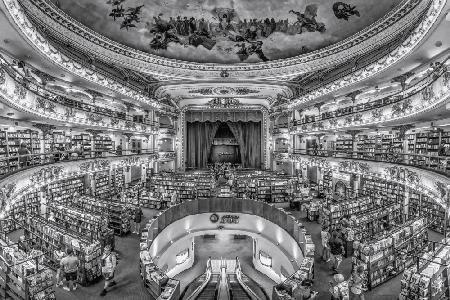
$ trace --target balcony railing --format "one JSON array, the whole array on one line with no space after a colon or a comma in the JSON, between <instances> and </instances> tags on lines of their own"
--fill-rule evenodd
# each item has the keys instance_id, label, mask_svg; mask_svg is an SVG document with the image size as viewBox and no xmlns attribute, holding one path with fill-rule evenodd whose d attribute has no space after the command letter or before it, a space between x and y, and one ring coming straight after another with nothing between
<instances>
[{"instance_id":1,"label":"balcony railing","mask_svg":"<svg viewBox=\"0 0 450 300\"><path fill-rule=\"evenodd\" d=\"M64 151L44 153L33 154L12 156L0 158L0 180L18 171L20 171L38 166L61 162L66 162L99 158L123 156L146 155L157 154L156 149L143 149L138 151L132 150L117 150L105 151L101 150L87 151Z\"/></svg>"},{"instance_id":2,"label":"balcony railing","mask_svg":"<svg viewBox=\"0 0 450 300\"><path fill-rule=\"evenodd\" d=\"M371 102L359 104L345 108L315 116L309 116L302 120L295 120L293 130L298 132L298 126L302 126L300 131L305 132L317 130L329 130L354 125L377 122L396 118L422 110L427 107L432 107L438 99L441 101L446 97L440 92L448 88L449 81L449 77L447 65L450 58L448 57L443 61L435 64L435 69L426 76L405 90L400 91L396 94L380 99ZM437 95L443 98L434 97ZM318 122L317 124L311 124Z\"/></svg>"},{"instance_id":3,"label":"balcony railing","mask_svg":"<svg viewBox=\"0 0 450 300\"><path fill-rule=\"evenodd\" d=\"M324 157L349 158L353 159L373 161L383 162L407 165L435 171L448 176L450 175L450 156L441 156L406 153L401 153L378 151L373 152L361 151L328 150L312 149L308 149L306 150L294 150L292 154L295 155L304 155Z\"/></svg>"},{"instance_id":4,"label":"balcony railing","mask_svg":"<svg viewBox=\"0 0 450 300\"><path fill-rule=\"evenodd\" d=\"M129 116L124 112L117 111L104 107L97 106L72 99L56 93L33 81L31 77L24 76L13 66L3 54L0 54L0 68L5 72L18 84L33 93L43 98L51 103L62 105L70 110L74 109L99 115L134 123L157 127L157 123L139 119L133 120L133 116ZM44 105L49 107L49 104Z\"/></svg>"}]
</instances>

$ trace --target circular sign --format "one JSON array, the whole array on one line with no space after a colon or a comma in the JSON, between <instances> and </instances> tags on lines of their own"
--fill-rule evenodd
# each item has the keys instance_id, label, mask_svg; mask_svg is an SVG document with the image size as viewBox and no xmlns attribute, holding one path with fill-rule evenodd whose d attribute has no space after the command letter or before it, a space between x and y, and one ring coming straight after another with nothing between
<instances>
[{"instance_id":1,"label":"circular sign","mask_svg":"<svg viewBox=\"0 0 450 300\"><path fill-rule=\"evenodd\" d=\"M217 223L219 220L219 216L215 213L213 213L210 217L210 221L213 223Z\"/></svg>"}]
</instances>

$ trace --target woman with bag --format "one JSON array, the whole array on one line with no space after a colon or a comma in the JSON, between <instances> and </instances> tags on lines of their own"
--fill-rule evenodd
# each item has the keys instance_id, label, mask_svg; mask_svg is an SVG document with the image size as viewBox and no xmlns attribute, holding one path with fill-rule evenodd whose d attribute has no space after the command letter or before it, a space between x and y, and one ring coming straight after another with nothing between
<instances>
[{"instance_id":1,"label":"woman with bag","mask_svg":"<svg viewBox=\"0 0 450 300\"><path fill-rule=\"evenodd\" d=\"M111 251L111 247L110 245L106 245L104 249L104 253L102 257L102 273L105 279L105 283L104 288L100 294L100 296L105 296L107 293L107 288L116 285L116 283L114 280L114 275L117 264L117 260L116 255L115 253Z\"/></svg>"},{"instance_id":2,"label":"woman with bag","mask_svg":"<svg viewBox=\"0 0 450 300\"><path fill-rule=\"evenodd\" d=\"M354 274L353 272L349 281L350 291L350 300L365 300L363 287L364 267L362 266L358 266L355 271Z\"/></svg>"}]
</instances>

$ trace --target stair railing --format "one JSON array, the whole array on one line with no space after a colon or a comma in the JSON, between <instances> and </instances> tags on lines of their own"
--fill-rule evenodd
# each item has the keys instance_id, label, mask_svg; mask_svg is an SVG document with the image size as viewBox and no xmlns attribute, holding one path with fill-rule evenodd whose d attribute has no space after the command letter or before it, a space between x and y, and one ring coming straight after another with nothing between
<instances>
[{"instance_id":1,"label":"stair railing","mask_svg":"<svg viewBox=\"0 0 450 300\"><path fill-rule=\"evenodd\" d=\"M238 282L247 294L252 300L262 300L251 288L247 286L247 285L242 279L242 271L240 261L238 257L236 257L236 277L238 281Z\"/></svg>"},{"instance_id":2,"label":"stair railing","mask_svg":"<svg viewBox=\"0 0 450 300\"><path fill-rule=\"evenodd\" d=\"M198 287L195 289L193 293L186 298L186 300L193 300L197 298L209 282L211 279L212 271L211 262L211 258L209 258L206 265L207 265L205 275L205 279L203 283Z\"/></svg>"}]
</instances>

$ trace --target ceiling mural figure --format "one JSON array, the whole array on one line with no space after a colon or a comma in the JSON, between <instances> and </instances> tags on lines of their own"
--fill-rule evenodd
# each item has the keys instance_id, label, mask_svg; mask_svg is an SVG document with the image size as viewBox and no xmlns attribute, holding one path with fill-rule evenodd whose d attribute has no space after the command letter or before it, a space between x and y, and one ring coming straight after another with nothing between
<instances>
[{"instance_id":1,"label":"ceiling mural figure","mask_svg":"<svg viewBox=\"0 0 450 300\"><path fill-rule=\"evenodd\" d=\"M333 4L333 9L335 16L339 19L343 19L349 22L349 18L354 15L360 17L360 14L358 10L356 10L356 6L353 6L349 4L342 2L337 2Z\"/></svg>"},{"instance_id":2,"label":"ceiling mural figure","mask_svg":"<svg viewBox=\"0 0 450 300\"><path fill-rule=\"evenodd\" d=\"M345 39L377 21L402 1L400 0L353 0L351 4L343 2L331 2L327 0L101 0L97 1L85 0L74 1L68 0L58 0L58 5L63 11L88 27L115 41L142 51L168 58L191 62L232 64L237 63L255 63L290 58L329 46Z\"/></svg>"}]
</instances>

